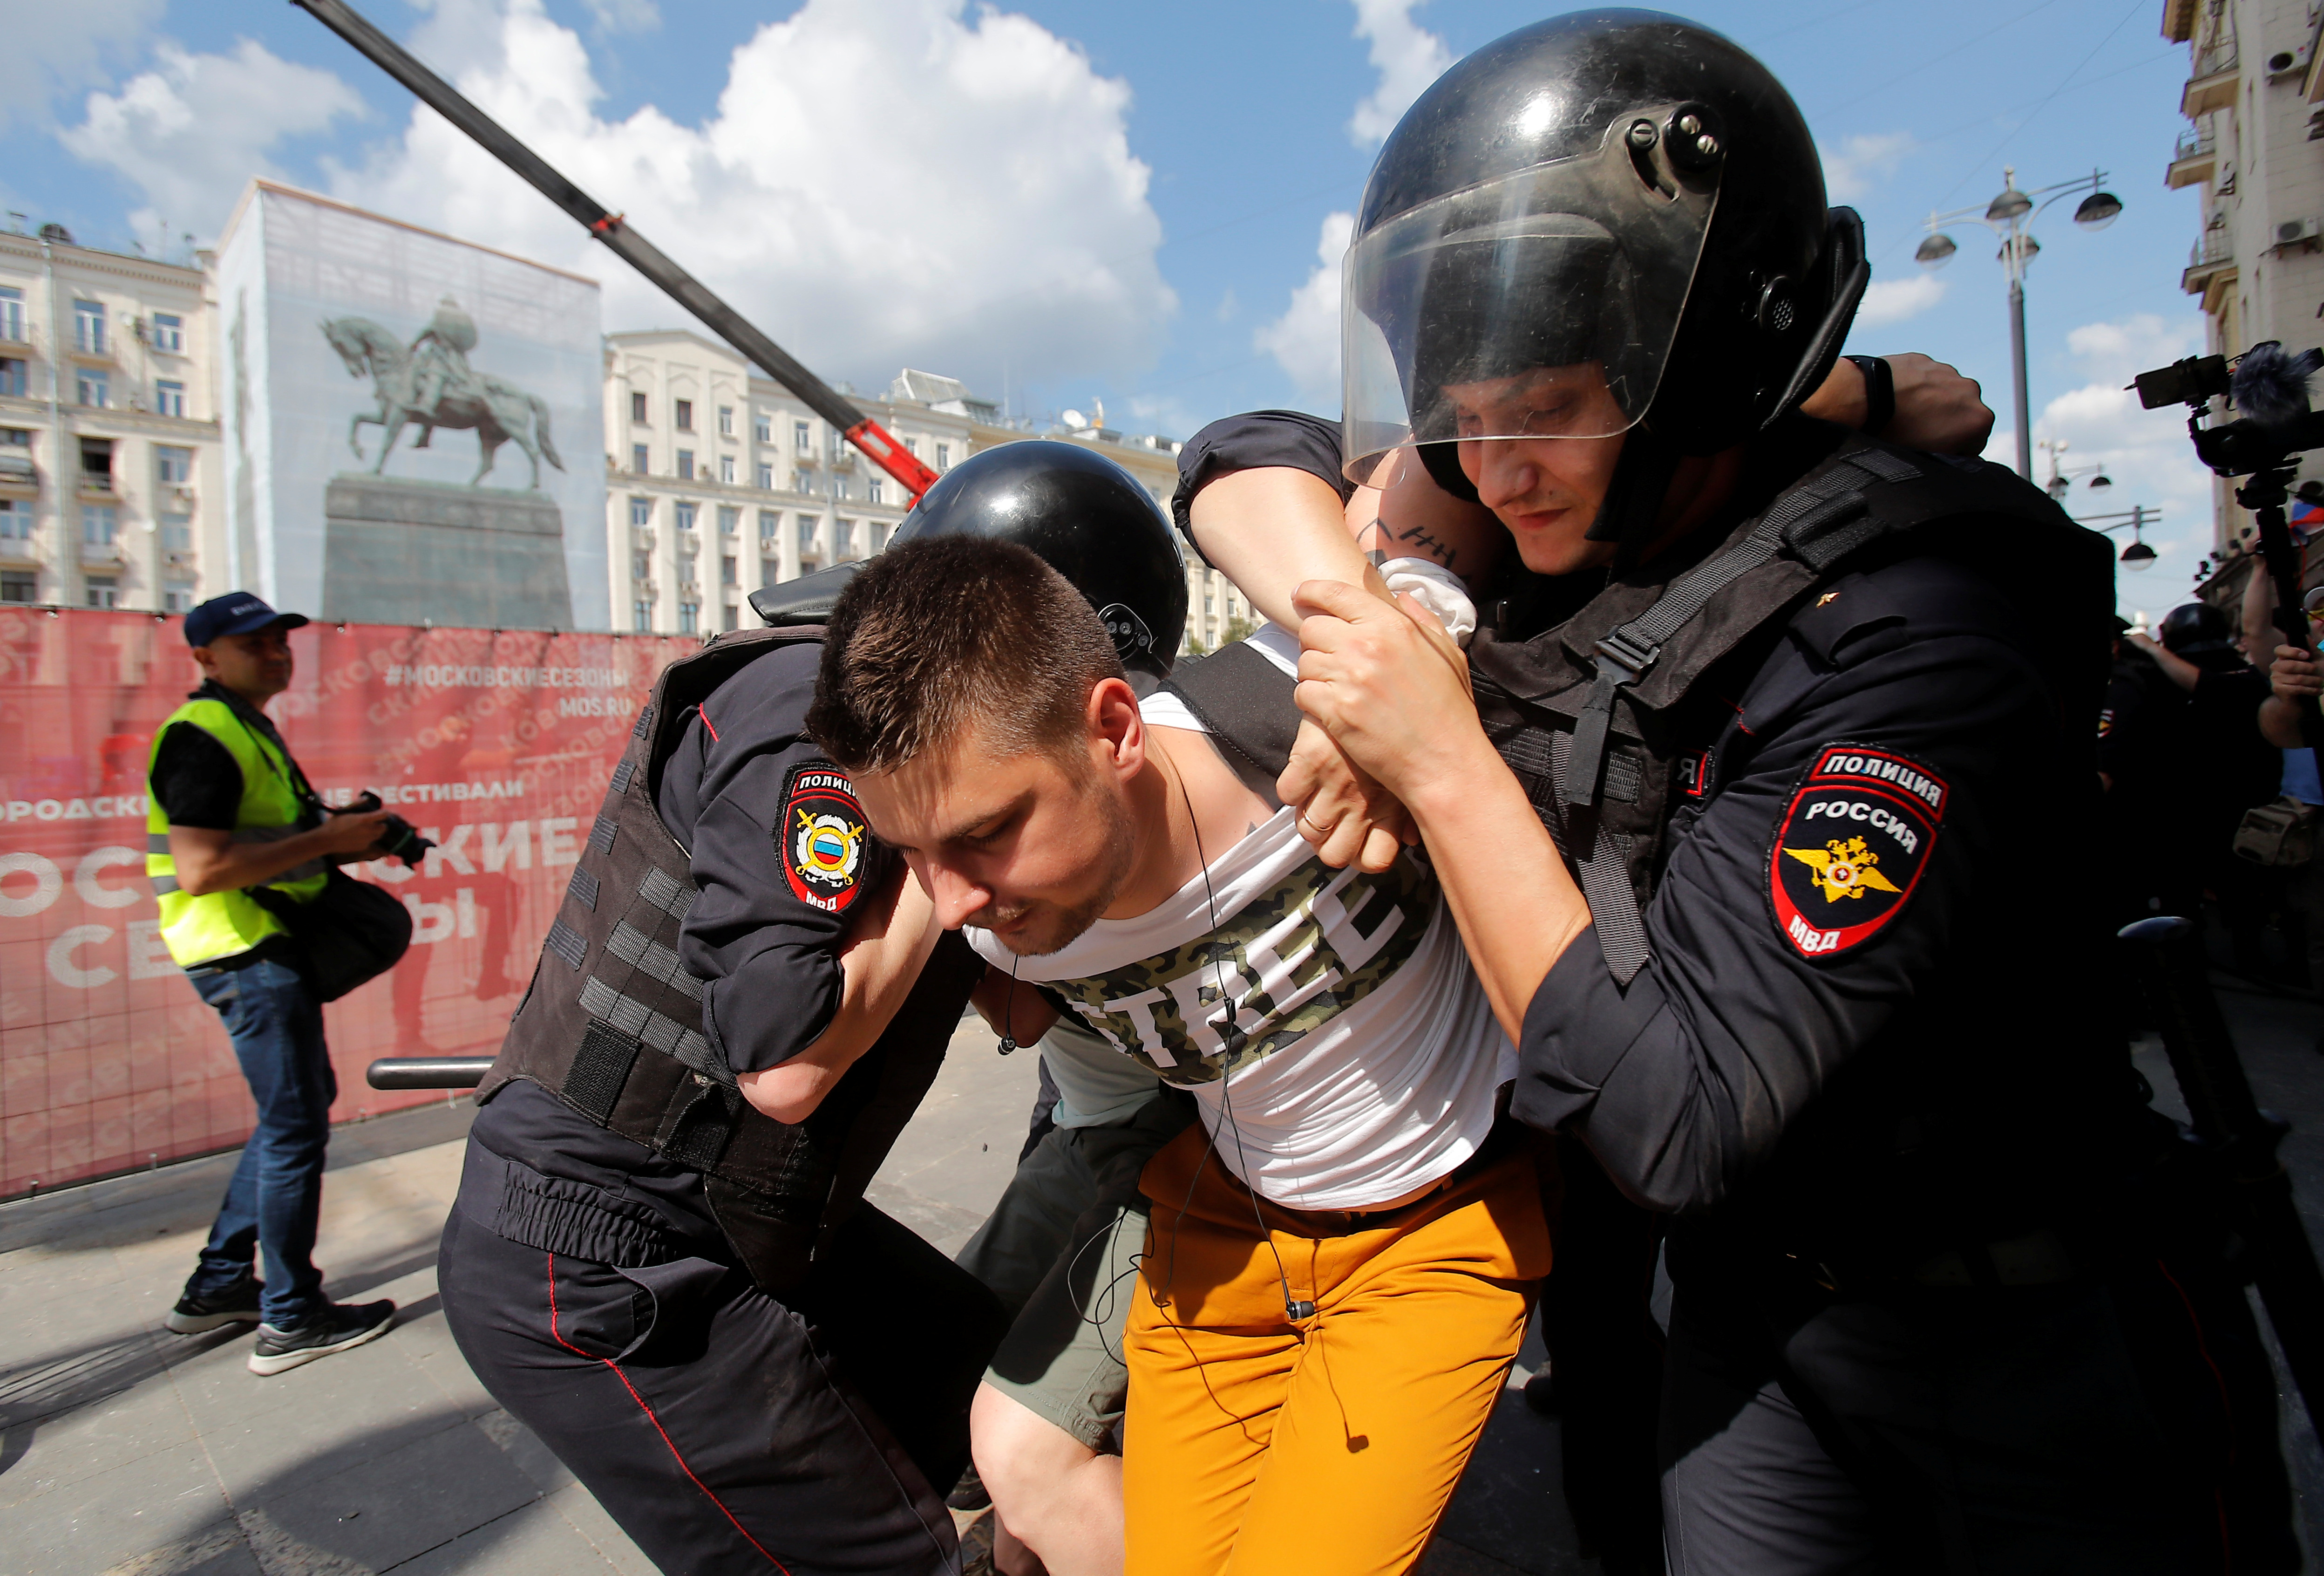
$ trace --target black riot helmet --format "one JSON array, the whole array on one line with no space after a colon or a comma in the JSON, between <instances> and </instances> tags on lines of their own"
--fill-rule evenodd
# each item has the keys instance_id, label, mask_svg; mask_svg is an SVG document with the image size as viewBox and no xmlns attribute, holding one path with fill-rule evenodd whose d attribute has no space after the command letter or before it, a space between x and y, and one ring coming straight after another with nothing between
<instances>
[{"instance_id":1,"label":"black riot helmet","mask_svg":"<svg viewBox=\"0 0 2324 1576\"><path fill-rule=\"evenodd\" d=\"M2161 621L2158 632L2159 643L2174 654L2181 656L2229 649L2234 645L2233 632L2224 611L2208 602L2199 601L2172 608Z\"/></svg>"},{"instance_id":2,"label":"black riot helmet","mask_svg":"<svg viewBox=\"0 0 2324 1576\"><path fill-rule=\"evenodd\" d=\"M1188 607L1185 570L1170 524L1147 490L1120 465L1079 444L1028 440L983 450L948 471L922 496L891 539L894 543L939 535L976 535L1014 542L1036 553L1073 584L1099 613L1126 668L1167 676L1177 653ZM752 606L770 625L823 621L857 565L839 566L752 594Z\"/></svg>"},{"instance_id":3,"label":"black riot helmet","mask_svg":"<svg viewBox=\"0 0 2324 1576\"><path fill-rule=\"evenodd\" d=\"M1662 13L1607 9L1555 17L1508 34L1457 62L1414 104L1384 144L1367 185L1345 268L1343 331L1347 474L1361 479L1382 451L1403 444L1457 439L1608 437L1642 426L1651 440L1625 447L1629 489L1652 495L1608 505L1651 514L1676 456L1729 448L1794 406L1829 374L1868 279L1860 222L1850 209L1827 209L1820 161L1806 125L1783 87L1757 60L1719 33ZM1443 480L1442 450L1423 450Z\"/></svg>"}]
</instances>

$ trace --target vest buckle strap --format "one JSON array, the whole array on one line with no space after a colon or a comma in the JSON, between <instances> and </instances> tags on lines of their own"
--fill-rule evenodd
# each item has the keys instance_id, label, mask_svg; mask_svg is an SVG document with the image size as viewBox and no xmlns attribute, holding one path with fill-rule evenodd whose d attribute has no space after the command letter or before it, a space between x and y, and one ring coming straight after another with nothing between
<instances>
[{"instance_id":1,"label":"vest buckle strap","mask_svg":"<svg viewBox=\"0 0 2324 1576\"><path fill-rule=\"evenodd\" d=\"M1560 797L1567 803L1588 806L1597 801L1614 700L1619 689L1636 682L1657 659L1661 647L1644 645L1626 638L1624 630L1617 629L1597 642L1595 662L1598 674L1572 732L1572 743L1559 785Z\"/></svg>"}]
</instances>

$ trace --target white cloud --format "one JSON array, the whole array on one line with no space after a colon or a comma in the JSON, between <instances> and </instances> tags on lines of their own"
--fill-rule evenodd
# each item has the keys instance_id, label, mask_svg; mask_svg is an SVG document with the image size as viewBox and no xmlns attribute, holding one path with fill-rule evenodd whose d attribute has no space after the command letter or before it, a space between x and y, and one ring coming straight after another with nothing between
<instances>
[{"instance_id":1,"label":"white cloud","mask_svg":"<svg viewBox=\"0 0 2324 1576\"><path fill-rule=\"evenodd\" d=\"M608 33L649 32L659 28L661 18L656 0L584 0L601 30Z\"/></svg>"},{"instance_id":2,"label":"white cloud","mask_svg":"<svg viewBox=\"0 0 2324 1576\"><path fill-rule=\"evenodd\" d=\"M1819 149L1829 196L1835 200L1845 201L1861 198L1874 190L1876 183L1891 176L1903 158L1917 149L1917 142L1909 132L1850 135L1836 149Z\"/></svg>"},{"instance_id":3,"label":"white cloud","mask_svg":"<svg viewBox=\"0 0 2324 1576\"><path fill-rule=\"evenodd\" d=\"M2089 381L2049 401L2033 423L2036 438L2065 440L2064 470L2098 465L2113 485L2092 491L2088 477L2075 477L2064 501L2070 513L2082 518L2126 512L2135 505L2161 510L2161 524L2140 533L2158 556L2147 570L2117 572L2117 605L2126 616L2144 608L2151 621L2192 597L2192 570L2212 547L2213 482L2187 440L2182 411L2144 411L2127 385L2133 374L2195 352L2204 341L2201 320L2194 315L2170 320L2154 314L2138 314L2120 320L2083 325L2068 333L2067 347ZM2015 431L1997 431L1984 457L2004 465L2015 465ZM2047 477L2048 456L2037 446L2034 454L2037 480ZM2126 529L2110 533L2118 549L2131 539Z\"/></svg>"},{"instance_id":4,"label":"white cloud","mask_svg":"<svg viewBox=\"0 0 2324 1576\"><path fill-rule=\"evenodd\" d=\"M714 113L694 125L649 106L616 123L595 113L602 92L579 37L546 17L539 0L440 0L413 45L469 97L596 199L627 213L638 228L824 376L881 383L907 363L997 385L1005 353L1019 385L1058 376L1118 374L1145 365L1176 301L1154 262L1161 225L1146 199L1150 172L1128 148L1128 85L1098 75L1080 51L1028 19L952 0L813 0L735 49ZM335 194L364 206L604 280L608 328L694 323L679 308L586 239L576 226L429 111L415 109L401 137L328 181Z\"/></svg>"},{"instance_id":5,"label":"white cloud","mask_svg":"<svg viewBox=\"0 0 2324 1576\"><path fill-rule=\"evenodd\" d=\"M1856 327L1876 327L1907 320L1932 309L1947 292L1947 283L1932 275L1921 273L1893 281L1876 281L1868 285L1853 322Z\"/></svg>"},{"instance_id":6,"label":"white cloud","mask_svg":"<svg viewBox=\"0 0 2324 1576\"><path fill-rule=\"evenodd\" d=\"M132 227L142 233L184 229L209 236L223 224L237 194L253 173L274 173L268 154L283 138L323 131L340 116L362 116L364 106L351 88L332 72L283 60L255 42L245 38L228 54L193 53L171 42L158 43L154 66L126 81L115 93L93 92L87 97L83 123L59 134L64 147L85 160L114 169L142 190L148 205L131 216Z\"/></svg>"},{"instance_id":7,"label":"white cloud","mask_svg":"<svg viewBox=\"0 0 2324 1576\"><path fill-rule=\"evenodd\" d=\"M78 89L103 79L106 59L125 53L161 17L167 0L68 0L42 5L27 0L8 8L5 49L0 49L0 125L5 125L13 111L41 116L53 94Z\"/></svg>"},{"instance_id":8,"label":"white cloud","mask_svg":"<svg viewBox=\"0 0 2324 1576\"><path fill-rule=\"evenodd\" d=\"M1350 212L1333 212L1323 220L1317 249L1317 264L1308 279L1295 290L1286 311L1255 332L1254 348L1273 357L1305 396L1329 409L1336 409L1341 396L1342 274L1343 257L1351 241L1354 218Z\"/></svg>"},{"instance_id":9,"label":"white cloud","mask_svg":"<svg viewBox=\"0 0 2324 1576\"><path fill-rule=\"evenodd\" d=\"M1452 55L1441 38L1419 26L1410 15L1418 0L1352 0L1357 15L1355 36L1369 41L1370 62L1379 75L1376 90L1357 106L1347 127L1351 140L1361 148L1382 142L1413 102L1453 62Z\"/></svg>"}]
</instances>

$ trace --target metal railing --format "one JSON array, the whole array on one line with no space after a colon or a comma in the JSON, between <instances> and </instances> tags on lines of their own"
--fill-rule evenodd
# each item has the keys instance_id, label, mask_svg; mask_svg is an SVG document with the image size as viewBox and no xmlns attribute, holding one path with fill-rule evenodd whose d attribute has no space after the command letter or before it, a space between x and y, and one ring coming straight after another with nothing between
<instances>
[{"instance_id":1,"label":"metal railing","mask_svg":"<svg viewBox=\"0 0 2324 1576\"><path fill-rule=\"evenodd\" d=\"M2231 236L2227 230L2223 228L2206 232L2190 248L2189 267L2200 267L2232 262L2234 255Z\"/></svg>"},{"instance_id":2,"label":"metal railing","mask_svg":"<svg viewBox=\"0 0 2324 1576\"><path fill-rule=\"evenodd\" d=\"M2191 129L2180 133L2175 144L2172 162L2176 162L2211 154L2216 152L2216 136L2211 131Z\"/></svg>"}]
</instances>

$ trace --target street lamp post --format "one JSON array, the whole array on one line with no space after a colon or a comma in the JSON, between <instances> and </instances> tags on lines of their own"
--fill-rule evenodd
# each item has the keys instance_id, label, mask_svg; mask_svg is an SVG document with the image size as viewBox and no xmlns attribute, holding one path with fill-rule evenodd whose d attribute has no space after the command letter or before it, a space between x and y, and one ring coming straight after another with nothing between
<instances>
[{"instance_id":1,"label":"street lamp post","mask_svg":"<svg viewBox=\"0 0 2324 1576\"><path fill-rule=\"evenodd\" d=\"M2119 554L2119 561L2125 569L2135 572L2151 570L2157 557L2152 546L2143 542L2142 528L2159 524L2162 517L2162 508L2140 505L2126 511L2105 515L2078 517L2077 523L2105 534L2126 528L2132 533L2132 540Z\"/></svg>"},{"instance_id":2,"label":"street lamp post","mask_svg":"<svg viewBox=\"0 0 2324 1576\"><path fill-rule=\"evenodd\" d=\"M2095 170L2092 175L2029 191L2015 187L2014 166L2005 169L2005 189L1980 210L1972 207L1929 217L1928 234L1915 250L1915 260L1931 270L1941 266L1959 248L1941 227L1963 220L1983 224L2003 238L1999 255L2007 276L2016 426L2017 470L2029 481L2034 476L2024 320L2024 273L2041 246L2030 230L2031 221L2059 198L2079 191L2089 192L2074 212L2075 222L2093 230L2104 227L2122 212L2122 201L2105 189L2106 172Z\"/></svg>"}]
</instances>

